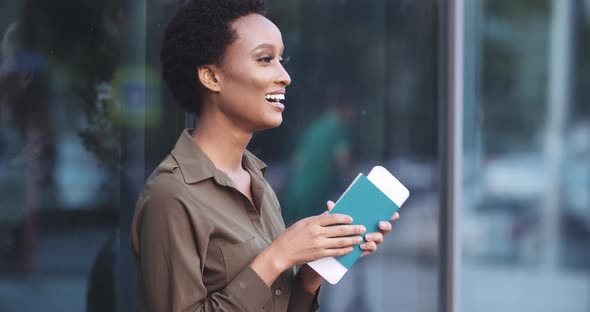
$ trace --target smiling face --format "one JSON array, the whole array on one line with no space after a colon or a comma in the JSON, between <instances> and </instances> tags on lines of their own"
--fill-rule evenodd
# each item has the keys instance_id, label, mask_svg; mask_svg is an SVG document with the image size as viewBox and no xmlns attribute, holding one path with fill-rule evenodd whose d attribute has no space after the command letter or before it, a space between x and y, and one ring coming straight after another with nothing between
<instances>
[{"instance_id":1,"label":"smiling face","mask_svg":"<svg viewBox=\"0 0 590 312\"><path fill-rule=\"evenodd\" d=\"M271 21L259 14L252 14L240 18L232 23L232 28L236 31L237 37L228 47L222 62L216 69L216 88L213 97L218 109L230 120L239 127L251 132L279 126L282 122L282 113L285 108L281 101L285 99L285 91L291 80L283 65L282 55L284 48L280 31Z\"/></svg>"}]
</instances>

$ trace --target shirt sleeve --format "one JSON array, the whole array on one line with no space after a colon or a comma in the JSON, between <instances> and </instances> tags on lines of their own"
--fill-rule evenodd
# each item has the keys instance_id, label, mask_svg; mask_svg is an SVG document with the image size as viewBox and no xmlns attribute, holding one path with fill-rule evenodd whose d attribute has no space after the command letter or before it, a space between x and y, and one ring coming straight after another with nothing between
<instances>
[{"instance_id":1,"label":"shirt sleeve","mask_svg":"<svg viewBox=\"0 0 590 312\"><path fill-rule=\"evenodd\" d=\"M203 311L260 311L271 302L271 292L262 279L247 265L224 289L208 294L203 282L203 255L198 246L206 246L209 237L200 237L195 224L191 223L188 211L181 201L169 192L154 192L140 203L138 212L139 224L135 230L137 234L135 245L138 263L138 301L139 311L160 312Z\"/></svg>"},{"instance_id":2,"label":"shirt sleeve","mask_svg":"<svg viewBox=\"0 0 590 312\"><path fill-rule=\"evenodd\" d=\"M320 289L319 289L314 293L309 292L303 288L301 279L300 274L296 274L295 278L293 279L293 283L291 292L291 296L288 309L289 312L302 311L317 311L319 307L318 297Z\"/></svg>"}]
</instances>

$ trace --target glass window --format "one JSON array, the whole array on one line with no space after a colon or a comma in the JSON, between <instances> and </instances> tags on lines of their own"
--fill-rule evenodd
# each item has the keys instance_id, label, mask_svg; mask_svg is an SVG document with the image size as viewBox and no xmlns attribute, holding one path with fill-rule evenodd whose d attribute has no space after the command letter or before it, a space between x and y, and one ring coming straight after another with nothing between
<instances>
[{"instance_id":1,"label":"glass window","mask_svg":"<svg viewBox=\"0 0 590 312\"><path fill-rule=\"evenodd\" d=\"M437 118L438 14L436 1L336 1L269 1L269 16L281 29L286 47L285 54L292 57L286 66L293 81L288 89L283 126L257 134L248 148L269 164L266 175L278 194L286 224L325 211L327 199L336 200L359 172L368 173L371 167L379 164L385 166L411 190L411 196L400 211L401 220L394 222L393 230L376 255L361 259L337 285L325 285L321 292L322 311L438 311L438 219Z\"/></svg>"},{"instance_id":2,"label":"glass window","mask_svg":"<svg viewBox=\"0 0 590 312\"><path fill-rule=\"evenodd\" d=\"M0 310L5 311L112 311L134 311L134 265L129 246L129 230L135 202L147 176L171 149L182 129L192 125L192 118L170 103L172 99L160 80L159 52L163 30L179 2L175 0L39 1L3 1L0 5L0 31L2 38L0 66ZM257 134L248 148L269 165L266 176L279 197L286 224L325 211L327 199L336 200L359 171L366 174L373 165L384 165L411 190L411 196L400 211L401 217L376 255L361 259L337 286L325 285L322 289L322 311L438 311L438 222L437 113L439 65L439 1L268 0L269 17L280 27L290 61L286 66L294 82L288 89L283 126Z\"/></svg>"},{"instance_id":3,"label":"glass window","mask_svg":"<svg viewBox=\"0 0 590 312\"><path fill-rule=\"evenodd\" d=\"M184 125L184 115L172 105L166 105L159 76L158 47L164 21L174 9L175 3L170 1L84 1L67 0L56 2L26 0L22 1L3 1L0 5L0 33L1 37L0 74L0 311L116 311L132 311L134 275L129 246L128 229L138 192L146 176L169 150Z\"/></svg>"},{"instance_id":4,"label":"glass window","mask_svg":"<svg viewBox=\"0 0 590 312\"><path fill-rule=\"evenodd\" d=\"M590 114L589 108L590 54L590 5L588 1L465 1L465 56L464 163L464 206L461 212L463 253L462 258L461 311L511 311L516 307L524 311L587 311L590 307Z\"/></svg>"}]
</instances>

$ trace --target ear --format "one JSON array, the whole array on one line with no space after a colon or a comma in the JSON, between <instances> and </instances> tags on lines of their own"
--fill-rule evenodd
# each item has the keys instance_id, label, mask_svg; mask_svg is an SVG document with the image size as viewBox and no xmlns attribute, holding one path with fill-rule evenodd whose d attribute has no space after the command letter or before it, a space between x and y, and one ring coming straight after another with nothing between
<instances>
[{"instance_id":1,"label":"ear","mask_svg":"<svg viewBox=\"0 0 590 312\"><path fill-rule=\"evenodd\" d=\"M202 85L206 88L213 92L220 92L220 76L218 68L213 65L205 65L197 68L197 72L198 78Z\"/></svg>"}]
</instances>

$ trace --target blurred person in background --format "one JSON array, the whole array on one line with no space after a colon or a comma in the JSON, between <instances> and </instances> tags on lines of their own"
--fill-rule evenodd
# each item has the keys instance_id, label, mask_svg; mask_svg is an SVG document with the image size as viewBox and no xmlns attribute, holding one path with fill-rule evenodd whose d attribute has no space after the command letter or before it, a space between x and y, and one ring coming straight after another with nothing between
<instances>
[{"instance_id":1,"label":"blurred person in background","mask_svg":"<svg viewBox=\"0 0 590 312\"><path fill-rule=\"evenodd\" d=\"M111 0L91 3L75 0L65 0L58 3L46 0L26 0L20 5L19 22L11 24L2 37L0 71L0 225L0 272L7 274L37 275L42 288L49 280L59 280L64 271L69 278L87 284L87 311L115 311L115 265L117 260L119 236L113 224L117 219L120 198L137 196L126 175L120 172L118 129L112 118L113 97L106 90L120 59L124 11L125 3ZM102 185L92 184L103 174L111 178ZM9 287L20 286L18 277ZM39 248L56 245L60 248ZM95 189L89 193L87 184ZM63 235L74 232L78 235Z\"/></svg>"},{"instance_id":2,"label":"blurred person in background","mask_svg":"<svg viewBox=\"0 0 590 312\"><path fill-rule=\"evenodd\" d=\"M322 213L320 208L326 201L327 196L331 196L336 192L344 189L345 179L349 177L354 169L350 168L351 162L351 143L349 127L357 115L357 101L350 86L342 83L334 83L326 88L325 95L323 99L326 104L326 111L308 126L297 145L286 189L281 196L284 200L284 207L283 212L286 223L290 224L308 216Z\"/></svg>"},{"instance_id":3,"label":"blurred person in background","mask_svg":"<svg viewBox=\"0 0 590 312\"><path fill-rule=\"evenodd\" d=\"M0 66L0 83L2 122L12 121L4 130L14 126L19 138L14 146L3 139L4 149L9 151L6 159L0 163L0 188L4 189L1 200L4 211L0 213L0 223L16 217L19 221L8 236L8 248L2 251L1 263L2 271L29 275L36 270L36 262L39 232L39 213L41 206L50 207L56 203L53 176L55 155L52 130L48 114L49 80L46 64L47 60L42 54L26 47L21 30L21 25L15 22L8 27L2 39L1 48L2 62ZM3 221L1 215L8 216Z\"/></svg>"}]
</instances>

